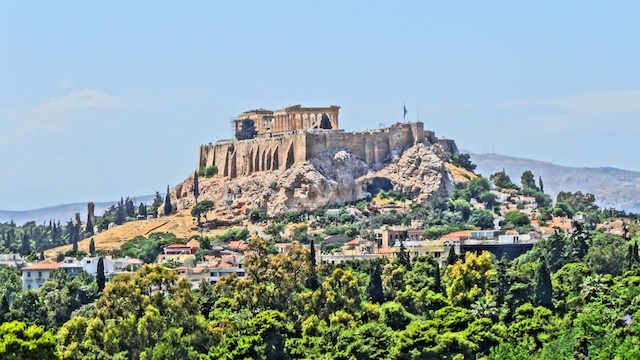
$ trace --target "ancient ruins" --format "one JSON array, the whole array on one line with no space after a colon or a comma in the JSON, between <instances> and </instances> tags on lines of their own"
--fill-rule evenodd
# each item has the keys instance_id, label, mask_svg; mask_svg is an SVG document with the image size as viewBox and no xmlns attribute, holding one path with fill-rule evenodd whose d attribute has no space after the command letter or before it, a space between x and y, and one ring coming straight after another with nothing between
<instances>
[{"instance_id":1,"label":"ancient ruins","mask_svg":"<svg viewBox=\"0 0 640 360\"><path fill-rule=\"evenodd\" d=\"M258 172L290 169L293 164L306 162L327 149L343 148L350 150L355 156L368 164L384 164L400 156L407 148L420 143L429 145L439 143L447 153L457 153L455 142L445 139L438 139L432 131L425 131L422 122L408 123L397 123L389 127L375 130L359 132L345 132L338 127L338 105L324 108L304 108L299 105L294 105L281 110L272 111L263 109L244 112L235 120L236 132L242 119L251 118L254 122L258 134L254 139L240 140L224 140L200 146L198 169L213 165L217 166L220 175L230 178L245 176ZM323 129L318 126L324 114L331 123L331 129Z\"/></svg>"}]
</instances>

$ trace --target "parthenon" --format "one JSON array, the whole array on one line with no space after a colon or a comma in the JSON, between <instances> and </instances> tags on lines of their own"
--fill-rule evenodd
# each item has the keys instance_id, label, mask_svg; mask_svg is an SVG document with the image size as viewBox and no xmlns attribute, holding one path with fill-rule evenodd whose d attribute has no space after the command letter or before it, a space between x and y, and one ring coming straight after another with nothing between
<instances>
[{"instance_id":1,"label":"parthenon","mask_svg":"<svg viewBox=\"0 0 640 360\"><path fill-rule=\"evenodd\" d=\"M236 133L241 130L242 124L242 120L249 119L253 120L256 131L258 136L286 132L316 128L320 128L322 118L325 114L331 125L332 130L339 130L338 115L340 107L334 105L327 107L301 107L301 105L294 105L282 109L273 111L264 109L251 110L242 113L234 120L234 124Z\"/></svg>"}]
</instances>

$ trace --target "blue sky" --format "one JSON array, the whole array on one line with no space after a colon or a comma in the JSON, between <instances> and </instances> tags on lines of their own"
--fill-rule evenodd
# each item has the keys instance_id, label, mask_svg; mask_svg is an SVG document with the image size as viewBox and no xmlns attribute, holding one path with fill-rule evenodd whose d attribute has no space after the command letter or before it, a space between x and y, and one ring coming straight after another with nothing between
<instances>
[{"instance_id":1,"label":"blue sky","mask_svg":"<svg viewBox=\"0 0 640 360\"><path fill-rule=\"evenodd\" d=\"M439 135L456 139L459 147L476 152L489 151L576 166L611 166L640 171L633 149L640 131L640 27L637 20L639 2L556 2L470 1L448 2L333 2L160 2L24 2L10 1L0 5L0 209L19 210L73 202L102 201L163 191L184 179L196 167L198 145L231 137L229 119L245 110L259 107L275 109L291 104L307 106L341 105L340 125L347 130L362 130L402 121L402 102L410 110L406 120L420 120Z\"/></svg>"}]
</instances>

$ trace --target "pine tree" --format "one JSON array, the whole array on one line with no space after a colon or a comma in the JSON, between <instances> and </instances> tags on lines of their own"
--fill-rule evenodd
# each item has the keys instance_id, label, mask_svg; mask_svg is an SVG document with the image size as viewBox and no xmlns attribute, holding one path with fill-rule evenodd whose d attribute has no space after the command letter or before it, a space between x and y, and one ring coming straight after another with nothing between
<instances>
[{"instance_id":1,"label":"pine tree","mask_svg":"<svg viewBox=\"0 0 640 360\"><path fill-rule=\"evenodd\" d=\"M165 198L164 207L164 215L166 216L171 215L172 211L172 207L170 199L169 184L167 187L167 193Z\"/></svg>"},{"instance_id":2,"label":"pine tree","mask_svg":"<svg viewBox=\"0 0 640 360\"><path fill-rule=\"evenodd\" d=\"M93 256L95 252L95 242L93 238L91 238L89 246L89 250L90 254L91 255Z\"/></svg>"},{"instance_id":3,"label":"pine tree","mask_svg":"<svg viewBox=\"0 0 640 360\"><path fill-rule=\"evenodd\" d=\"M375 265L371 267L370 281L367 289L368 293L368 297L371 302L380 304L384 302L384 293L382 284L381 273L381 268L379 260L375 260Z\"/></svg>"},{"instance_id":4,"label":"pine tree","mask_svg":"<svg viewBox=\"0 0 640 360\"><path fill-rule=\"evenodd\" d=\"M199 195L199 186L198 175L197 171L194 171L194 188L193 190L196 204L197 204Z\"/></svg>"},{"instance_id":5,"label":"pine tree","mask_svg":"<svg viewBox=\"0 0 640 360\"><path fill-rule=\"evenodd\" d=\"M106 279L105 280L104 264L104 260L101 256L98 261L96 279L99 292L101 292L104 290Z\"/></svg>"},{"instance_id":6,"label":"pine tree","mask_svg":"<svg viewBox=\"0 0 640 360\"><path fill-rule=\"evenodd\" d=\"M542 306L546 307L549 309L553 309L552 296L552 285L549 270L546 263L546 259L542 258L537 273L537 279L535 289L535 296L536 304Z\"/></svg>"},{"instance_id":7,"label":"pine tree","mask_svg":"<svg viewBox=\"0 0 640 360\"><path fill-rule=\"evenodd\" d=\"M31 251L29 239L27 232L26 231L22 233L21 249L21 253L25 255L27 255L31 253Z\"/></svg>"}]
</instances>

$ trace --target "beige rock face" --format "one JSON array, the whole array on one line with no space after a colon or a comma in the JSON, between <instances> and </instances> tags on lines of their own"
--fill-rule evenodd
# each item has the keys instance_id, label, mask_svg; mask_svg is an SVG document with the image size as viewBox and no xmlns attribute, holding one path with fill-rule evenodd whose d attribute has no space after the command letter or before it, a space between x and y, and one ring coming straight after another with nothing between
<instances>
[{"instance_id":1,"label":"beige rock face","mask_svg":"<svg viewBox=\"0 0 640 360\"><path fill-rule=\"evenodd\" d=\"M374 164L370 165L359 159L347 149L340 148L326 150L307 162L294 164L291 168L283 171L266 171L232 179L215 176L209 179L199 176L200 192L199 200L207 199L213 201L217 208L215 216L227 220L242 217L249 208L265 208L269 215L277 215L289 211L312 211L320 207L348 203L367 198L372 187L391 186L396 190L411 197L424 204L435 196L446 196L454 189L453 180L444 164L447 159L444 151L437 145L429 146L417 144L404 151L397 161L387 164ZM172 201L174 209L181 210L195 205L193 194L193 175L172 190Z\"/></svg>"}]
</instances>

